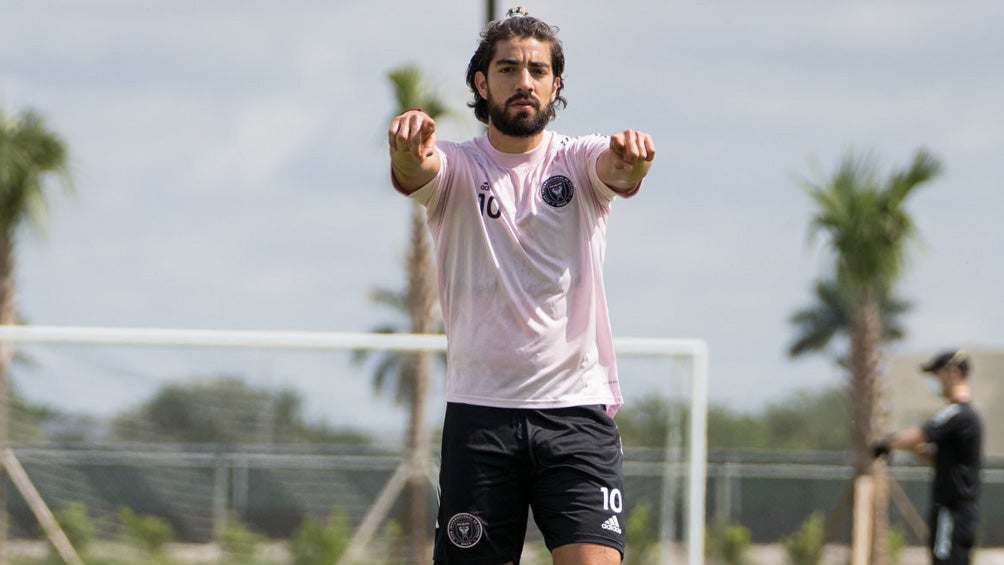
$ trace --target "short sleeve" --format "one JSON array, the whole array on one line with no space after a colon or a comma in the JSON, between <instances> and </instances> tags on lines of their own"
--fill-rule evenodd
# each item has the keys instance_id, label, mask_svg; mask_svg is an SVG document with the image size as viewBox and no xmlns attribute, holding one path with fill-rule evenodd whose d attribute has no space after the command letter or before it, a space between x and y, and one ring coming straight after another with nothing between
<instances>
[{"instance_id":1,"label":"short sleeve","mask_svg":"<svg viewBox=\"0 0 1004 565\"><path fill-rule=\"evenodd\" d=\"M580 145L578 152L579 158L584 161L590 181L596 194L602 199L611 201L616 197L630 198L640 190L641 182L629 191L623 192L616 191L603 182L598 175L597 170L598 157L609 147L610 137L601 135L595 134L577 139Z\"/></svg>"},{"instance_id":2,"label":"short sleeve","mask_svg":"<svg viewBox=\"0 0 1004 565\"><path fill-rule=\"evenodd\" d=\"M922 429L925 437L932 443L939 444L943 442L948 438L952 437L961 426L964 425L963 418L959 416L962 408L957 404L951 404L925 423Z\"/></svg>"}]
</instances>

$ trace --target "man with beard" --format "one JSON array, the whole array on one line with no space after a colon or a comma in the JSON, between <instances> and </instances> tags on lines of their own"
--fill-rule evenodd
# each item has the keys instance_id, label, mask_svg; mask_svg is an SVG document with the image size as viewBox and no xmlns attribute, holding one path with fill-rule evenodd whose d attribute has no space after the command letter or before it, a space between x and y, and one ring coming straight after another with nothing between
<instances>
[{"instance_id":1,"label":"man with beard","mask_svg":"<svg viewBox=\"0 0 1004 565\"><path fill-rule=\"evenodd\" d=\"M624 499L620 437L612 418L621 402L602 274L607 219L614 197L635 195L655 155L650 135L630 129L610 135L573 138L545 129L566 101L561 95L564 56L554 28L516 7L505 19L488 24L467 69L467 82L475 98L470 105L487 128L485 135L463 143L437 141L435 121L418 108L393 118L388 134L394 188L425 206L435 248L441 305L447 334L447 406L443 429L440 495L434 563L519 564L530 508L557 565L609 565L620 563L624 550Z\"/></svg>"}]
</instances>

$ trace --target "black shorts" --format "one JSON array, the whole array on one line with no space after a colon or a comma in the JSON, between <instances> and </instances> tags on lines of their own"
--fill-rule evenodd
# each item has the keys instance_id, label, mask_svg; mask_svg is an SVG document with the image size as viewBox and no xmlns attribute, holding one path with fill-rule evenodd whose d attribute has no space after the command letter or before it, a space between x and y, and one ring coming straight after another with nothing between
<instances>
[{"instance_id":1,"label":"black shorts","mask_svg":"<svg viewBox=\"0 0 1004 565\"><path fill-rule=\"evenodd\" d=\"M619 432L602 405L541 410L496 408L448 403L444 422L440 482L440 503L436 531L434 559L436 564L457 563L495 565L509 561L519 564L526 532L529 508L549 550L571 543L590 543L610 546L624 553L624 506L622 456Z\"/></svg>"},{"instance_id":2,"label":"black shorts","mask_svg":"<svg viewBox=\"0 0 1004 565\"><path fill-rule=\"evenodd\" d=\"M929 547L932 558L932 563L936 565L968 565L970 561L970 554L975 541L978 511L976 504L963 504L956 508L951 509L945 506L935 504L932 509L929 521L930 531Z\"/></svg>"}]
</instances>

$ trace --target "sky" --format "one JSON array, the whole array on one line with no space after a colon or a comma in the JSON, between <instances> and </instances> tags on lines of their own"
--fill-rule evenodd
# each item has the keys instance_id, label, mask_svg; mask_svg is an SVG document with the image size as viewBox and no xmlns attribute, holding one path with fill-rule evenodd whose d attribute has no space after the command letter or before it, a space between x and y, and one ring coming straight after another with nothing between
<instances>
[{"instance_id":1,"label":"sky","mask_svg":"<svg viewBox=\"0 0 1004 565\"><path fill-rule=\"evenodd\" d=\"M482 132L468 107L464 74L485 18L482 2L319 1L279 2L221 0L216 2L0 0L0 107L7 113L36 109L70 146L74 194L66 195L53 185L48 234L19 233L17 273L19 314L34 325L362 332L397 317L367 300L373 286L401 288L409 203L389 187L385 133L396 104L385 75L400 64L415 64L454 113L438 122L440 138L462 140ZM909 335L887 355L953 346L1004 347L1004 309L1000 305L1004 201L1000 169L1004 140L1004 7L1000 2L880 1L746 2L544 0L524 4L531 13L560 28L566 56L566 99L553 129L572 136L636 129L652 134L658 155L638 197L616 202L609 222L606 276L611 320L616 337L704 338L710 347L710 400L749 412L799 391L838 385L843 377L824 356L791 361L785 353L794 336L791 313L812 303L811 285L830 265L824 238L808 239L813 207L800 182L830 173L847 150L872 155L885 171L905 166L922 147L943 161L944 173L919 189L906 203L920 234L897 291L914 305L903 321ZM277 387L306 361L294 355L132 351L49 347L35 349L36 367L17 383L28 396L83 411L106 412L149 394L153 384L194 367L233 361ZM325 376L303 386L311 412L337 422L373 416L367 382ZM624 382L629 401L649 386Z\"/></svg>"}]
</instances>

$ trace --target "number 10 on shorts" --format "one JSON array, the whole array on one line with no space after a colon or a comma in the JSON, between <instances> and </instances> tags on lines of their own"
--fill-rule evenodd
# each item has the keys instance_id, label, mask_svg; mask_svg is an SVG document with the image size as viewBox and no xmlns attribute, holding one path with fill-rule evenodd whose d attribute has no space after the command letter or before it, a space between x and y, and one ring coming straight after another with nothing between
<instances>
[{"instance_id":1,"label":"number 10 on shorts","mask_svg":"<svg viewBox=\"0 0 1004 565\"><path fill-rule=\"evenodd\" d=\"M619 489L615 488L611 490L606 487L601 487L600 490L603 497L603 509L606 511L612 511L619 514L623 509L623 497L621 492Z\"/></svg>"}]
</instances>

